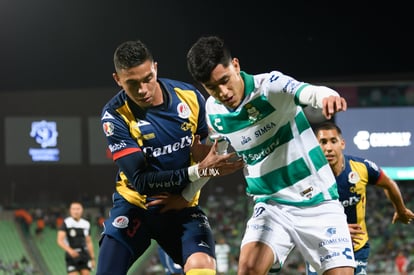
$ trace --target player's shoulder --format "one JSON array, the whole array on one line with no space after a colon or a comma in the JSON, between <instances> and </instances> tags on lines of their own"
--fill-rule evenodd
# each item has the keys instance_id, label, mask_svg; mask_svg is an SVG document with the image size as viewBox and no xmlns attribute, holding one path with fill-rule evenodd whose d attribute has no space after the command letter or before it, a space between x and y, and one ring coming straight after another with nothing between
<instances>
[{"instance_id":1,"label":"player's shoulder","mask_svg":"<svg viewBox=\"0 0 414 275\"><path fill-rule=\"evenodd\" d=\"M346 155L344 155L346 161L351 162L355 162L360 163L366 166L368 170L369 169L374 169L375 171L379 171L380 169L378 165L373 161L369 159L358 156Z\"/></svg>"},{"instance_id":2,"label":"player's shoulder","mask_svg":"<svg viewBox=\"0 0 414 275\"><path fill-rule=\"evenodd\" d=\"M124 90L121 90L110 99L107 102L102 109L102 117L106 114L110 114L114 115L116 112L114 111L118 109L127 103L127 98L126 94Z\"/></svg>"},{"instance_id":3,"label":"player's shoulder","mask_svg":"<svg viewBox=\"0 0 414 275\"><path fill-rule=\"evenodd\" d=\"M158 81L163 84L165 88L171 89L180 88L178 89L185 90L195 91L197 90L195 86L193 84L186 82L178 80L167 78L158 78Z\"/></svg>"},{"instance_id":4,"label":"player's shoulder","mask_svg":"<svg viewBox=\"0 0 414 275\"><path fill-rule=\"evenodd\" d=\"M363 163L365 159L359 156L352 155L348 155L344 154L344 157L345 161L352 162L350 161L357 162Z\"/></svg>"}]
</instances>

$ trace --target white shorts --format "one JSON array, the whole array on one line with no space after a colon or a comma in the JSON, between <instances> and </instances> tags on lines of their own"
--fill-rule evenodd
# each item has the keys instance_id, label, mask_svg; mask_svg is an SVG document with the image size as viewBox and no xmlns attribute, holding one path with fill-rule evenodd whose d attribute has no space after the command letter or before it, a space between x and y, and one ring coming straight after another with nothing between
<instances>
[{"instance_id":1,"label":"white shorts","mask_svg":"<svg viewBox=\"0 0 414 275\"><path fill-rule=\"evenodd\" d=\"M275 258L275 262L282 266L290 252L296 247L301 253L305 260L309 262L315 268L318 273L322 273L327 270L335 267L346 266L350 266L355 267L354 257L352 243L343 207L337 200L330 200L313 207L299 207L288 205L283 205L269 201L269 203L257 203L254 208L254 212L248 222L241 246L251 242L262 242L268 245L273 251Z\"/></svg>"}]
</instances>

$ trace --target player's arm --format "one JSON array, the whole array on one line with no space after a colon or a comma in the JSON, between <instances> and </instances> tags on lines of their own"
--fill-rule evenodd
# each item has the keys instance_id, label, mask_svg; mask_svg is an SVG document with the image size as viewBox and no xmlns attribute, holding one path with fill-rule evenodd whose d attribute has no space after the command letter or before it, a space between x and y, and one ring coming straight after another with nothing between
<instances>
[{"instance_id":1,"label":"player's arm","mask_svg":"<svg viewBox=\"0 0 414 275\"><path fill-rule=\"evenodd\" d=\"M174 192L176 193L184 188L186 184L190 182L188 170L190 169L187 167L181 169L160 171L148 171L145 157L143 151L137 151L115 160L117 165L140 194L151 195L166 192ZM173 183L170 188L164 183Z\"/></svg>"},{"instance_id":2,"label":"player's arm","mask_svg":"<svg viewBox=\"0 0 414 275\"><path fill-rule=\"evenodd\" d=\"M390 178L381 170L381 175L377 182L376 186L383 188L385 193L387 197L392 203L394 207L395 211L392 221L392 223L399 221L403 223L410 223L413 218L414 220L414 214L411 210L406 207L400 190L396 182Z\"/></svg>"},{"instance_id":3,"label":"player's arm","mask_svg":"<svg viewBox=\"0 0 414 275\"><path fill-rule=\"evenodd\" d=\"M85 239L89 255L91 259L92 263L92 268L96 267L95 266L95 259L94 248L91 236L89 235L87 235L86 237L85 235Z\"/></svg>"},{"instance_id":4,"label":"player's arm","mask_svg":"<svg viewBox=\"0 0 414 275\"><path fill-rule=\"evenodd\" d=\"M202 161L197 164L192 166L174 170L156 171L147 171L145 156L141 150L124 156L116 160L116 163L120 169L134 186L139 193L149 195L159 194L165 192L172 193L176 193L183 189L191 182L195 182L199 179L227 175L236 171L242 168L243 164L241 160L231 161L229 159L234 157L234 152L227 155L220 155L216 154L216 147L212 146L210 152ZM171 187L167 187L166 182L173 183ZM189 199L188 195L184 198Z\"/></svg>"},{"instance_id":5,"label":"player's arm","mask_svg":"<svg viewBox=\"0 0 414 275\"><path fill-rule=\"evenodd\" d=\"M307 84L303 84L298 90L298 98L300 104L312 106L314 108L322 109L322 112L326 119L331 119L335 113L347 110L347 104L346 100L342 97L334 90L325 86L319 86Z\"/></svg>"},{"instance_id":6,"label":"player's arm","mask_svg":"<svg viewBox=\"0 0 414 275\"><path fill-rule=\"evenodd\" d=\"M181 193L181 195L163 194L151 197L156 199L146 204L147 207L158 205L165 205L161 212L164 212L171 209L181 209L187 206L188 202L192 200L195 194L203 187L210 177L217 177L230 174L244 167L244 162L240 159L235 159L236 152L234 152L223 155L217 154L217 140L211 147L209 152L205 158L201 162L196 165L189 167L189 171L191 182L184 189Z\"/></svg>"},{"instance_id":7,"label":"player's arm","mask_svg":"<svg viewBox=\"0 0 414 275\"><path fill-rule=\"evenodd\" d=\"M367 234L362 230L362 227L358 224L348 224L348 226L353 244L354 246L360 243L363 239L363 238L361 235Z\"/></svg>"},{"instance_id":8,"label":"player's arm","mask_svg":"<svg viewBox=\"0 0 414 275\"><path fill-rule=\"evenodd\" d=\"M73 258L75 258L79 256L79 253L75 250L70 247L66 241L66 231L64 230L59 229L57 233L57 243L59 247L60 247L66 252Z\"/></svg>"}]
</instances>

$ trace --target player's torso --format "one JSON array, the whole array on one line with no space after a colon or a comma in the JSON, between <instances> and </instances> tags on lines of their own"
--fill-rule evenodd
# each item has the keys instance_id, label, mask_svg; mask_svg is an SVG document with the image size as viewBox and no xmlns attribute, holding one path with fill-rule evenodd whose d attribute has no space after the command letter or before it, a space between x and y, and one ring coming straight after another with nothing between
<instances>
[{"instance_id":1,"label":"player's torso","mask_svg":"<svg viewBox=\"0 0 414 275\"><path fill-rule=\"evenodd\" d=\"M144 110L131 103L127 99L126 95L122 92L112 99L113 104L107 104L113 109L111 112L114 123L121 125L122 133L114 133L108 136L110 150L113 154L131 149L138 149L143 151L146 159L148 171L174 170L190 166L191 162L190 151L193 135L199 130L204 128L207 133L207 126L199 125L199 119L200 107L196 93L192 90L187 90L181 89L187 87L174 87L168 82L163 85L164 91L164 104ZM145 200L145 196L141 195L131 188L125 176L120 172L117 184L117 190L132 203L142 206ZM108 124L112 121L108 119Z\"/></svg>"},{"instance_id":2,"label":"player's torso","mask_svg":"<svg viewBox=\"0 0 414 275\"><path fill-rule=\"evenodd\" d=\"M366 211L367 189L370 179L369 171L363 159L354 157L344 156L345 160L345 166L344 170L340 175L336 177L338 189L339 199L344 207L347 218L347 222L350 224L358 224L362 226L363 230L367 232L366 219ZM357 250L365 244L368 240L368 234L363 236L364 240L354 248ZM379 177L376 175L370 175L376 180Z\"/></svg>"},{"instance_id":3,"label":"player's torso","mask_svg":"<svg viewBox=\"0 0 414 275\"><path fill-rule=\"evenodd\" d=\"M247 192L254 195L272 195L277 193L284 197L279 200L303 202L318 194L321 190L309 188L312 176L311 171L316 162L320 162L324 157L310 126L301 108L296 104L294 93L289 93L282 91L270 91L271 85L265 81L257 81L260 82L235 111L230 112L222 105L209 98L206 105L209 124L214 130L228 137L233 147L248 165L245 174L248 185ZM329 177L329 167L326 161L322 165L326 166L323 172L330 179L329 185L334 183L333 175ZM322 175L317 179L313 178L314 182L324 182ZM313 203L323 200L318 198ZM292 186L299 184L296 188Z\"/></svg>"},{"instance_id":4,"label":"player's torso","mask_svg":"<svg viewBox=\"0 0 414 275\"><path fill-rule=\"evenodd\" d=\"M69 217L64 220L66 233L66 237L69 244L72 248L84 248L86 244L85 241L86 232L90 231L89 230L89 224L86 220L80 219L82 220L77 221L70 217Z\"/></svg>"}]
</instances>

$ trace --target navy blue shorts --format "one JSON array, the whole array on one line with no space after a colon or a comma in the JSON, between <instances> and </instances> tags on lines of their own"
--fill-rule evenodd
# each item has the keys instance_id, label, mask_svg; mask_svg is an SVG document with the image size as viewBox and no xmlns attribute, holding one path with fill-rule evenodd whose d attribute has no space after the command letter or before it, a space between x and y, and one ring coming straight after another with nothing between
<instances>
[{"instance_id":1,"label":"navy blue shorts","mask_svg":"<svg viewBox=\"0 0 414 275\"><path fill-rule=\"evenodd\" d=\"M110 216L104 223L105 226L103 235L107 235L120 242L128 248L133 258L137 258L141 256L151 244L151 239L154 239L171 257L177 264L183 266L190 255L196 252L203 252L215 258L215 244L213 236L208 220L206 216L199 206L186 208L178 211L174 210L163 213L159 213L158 208L146 210L131 204L116 192L113 197L113 207L110 212ZM100 258L99 261L106 261Z\"/></svg>"}]
</instances>

